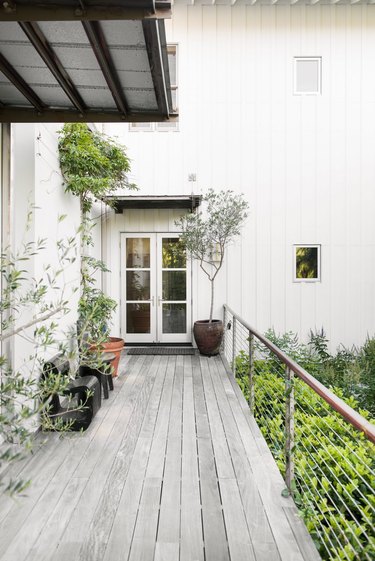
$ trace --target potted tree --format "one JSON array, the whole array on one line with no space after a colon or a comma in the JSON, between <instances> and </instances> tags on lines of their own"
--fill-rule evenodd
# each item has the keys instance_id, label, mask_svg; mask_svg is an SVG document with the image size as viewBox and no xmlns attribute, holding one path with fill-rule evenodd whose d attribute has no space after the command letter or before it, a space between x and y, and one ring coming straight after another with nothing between
<instances>
[{"instance_id":1,"label":"potted tree","mask_svg":"<svg viewBox=\"0 0 375 561\"><path fill-rule=\"evenodd\" d=\"M201 354L209 356L218 354L220 347L224 330L222 320L213 319L214 296L215 280L223 264L226 249L240 233L241 228L247 216L248 203L244 200L243 195L238 195L230 190L224 190L217 193L211 188L203 198L204 208L196 213L187 214L175 223L182 231L180 238L191 258L197 260L201 269L207 276L211 284L211 293L209 319L195 321L193 332L197 346Z\"/></svg>"}]
</instances>

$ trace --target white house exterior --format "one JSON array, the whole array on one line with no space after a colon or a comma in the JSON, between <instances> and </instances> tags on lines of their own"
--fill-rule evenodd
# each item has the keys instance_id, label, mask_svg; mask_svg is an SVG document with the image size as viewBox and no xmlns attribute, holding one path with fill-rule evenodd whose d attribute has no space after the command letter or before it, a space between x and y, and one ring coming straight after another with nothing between
<instances>
[{"instance_id":1,"label":"white house exterior","mask_svg":"<svg viewBox=\"0 0 375 561\"><path fill-rule=\"evenodd\" d=\"M333 346L358 344L375 332L375 166L373 157L375 140L375 7L369 4L322 4L266 5L243 2L197 2L175 0L172 20L166 22L168 43L177 46L178 125L143 125L105 124L105 131L125 144L132 161L132 179L140 189L137 195L152 196L200 195L210 187L244 193L250 205L249 217L242 236L229 251L217 283L215 316L222 317L222 304L226 302L253 326L262 331L272 327L279 332L293 330L305 339L310 329L324 328ZM153 342L169 340L158 330L139 337L126 332L125 261L124 237L151 237L176 231L175 220L181 211L133 209L119 214L107 213L103 222L104 251L113 275L106 278L106 290L121 303L113 329L127 339ZM191 280L192 315L187 318L187 340L191 341L190 320L207 318L208 313L209 283L194 265ZM317 280L295 279L294 249L296 245L317 247L320 268ZM156 262L151 266L155 279L148 298L150 308L160 317L161 275Z\"/></svg>"},{"instance_id":2,"label":"white house exterior","mask_svg":"<svg viewBox=\"0 0 375 561\"><path fill-rule=\"evenodd\" d=\"M333 346L359 344L375 332L375 167L373 154L375 142L375 7L369 3L269 5L244 2L175 2L172 19L166 22L168 44L176 48L179 123L130 126L124 123L100 125L107 134L114 135L127 146L132 163L131 179L139 186L138 197L167 197L171 207L179 197L204 194L206 188L229 189L245 194L251 208L241 238L230 248L216 285L215 316L222 317L222 304L227 303L260 332L272 327L279 332L293 330L305 338L310 329L324 328ZM128 342L192 342L191 328L193 320L206 318L209 310L209 284L194 263L164 273L175 277L177 285L186 278L186 292L163 304L161 242L179 235L175 223L182 209L136 208L117 213L104 208L95 248L113 272L102 280L105 291L119 302L112 333L123 336ZM63 192L57 157L57 132L61 125L18 125L12 125L12 148L11 231L20 233L17 223L23 225L28 193L46 218L36 220L33 235L58 239L55 224L57 214L68 214L66 225L74 232L79 222L78 201ZM147 295L141 296L151 313L149 329L127 326L126 277L131 278L132 262L126 263L126 244L140 244L139 239L150 239L150 264L133 263L134 268L150 272L151 284ZM320 264L317 280L295 278L295 246L314 247ZM171 323L163 334L162 317L165 322L175 303L176 334ZM78 284L79 261L74 274ZM66 320L75 323L75 312Z\"/></svg>"}]
</instances>

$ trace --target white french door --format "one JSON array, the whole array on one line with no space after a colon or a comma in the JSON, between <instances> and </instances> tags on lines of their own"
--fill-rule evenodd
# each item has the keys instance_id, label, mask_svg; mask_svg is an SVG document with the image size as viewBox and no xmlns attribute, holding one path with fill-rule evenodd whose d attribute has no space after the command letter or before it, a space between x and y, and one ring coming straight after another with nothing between
<instances>
[{"instance_id":1,"label":"white french door","mask_svg":"<svg viewBox=\"0 0 375 561\"><path fill-rule=\"evenodd\" d=\"M121 234L122 311L122 332L127 342L163 343L186 342L191 342L190 272L185 250L180 246L178 234L171 234L149 233L145 234Z\"/></svg>"}]
</instances>

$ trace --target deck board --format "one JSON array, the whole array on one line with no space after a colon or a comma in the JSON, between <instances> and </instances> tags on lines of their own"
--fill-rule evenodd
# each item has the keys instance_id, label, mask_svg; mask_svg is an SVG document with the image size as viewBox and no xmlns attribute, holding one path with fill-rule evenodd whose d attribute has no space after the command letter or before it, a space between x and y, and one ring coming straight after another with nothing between
<instances>
[{"instance_id":1,"label":"deck board","mask_svg":"<svg viewBox=\"0 0 375 561\"><path fill-rule=\"evenodd\" d=\"M16 500L0 497L0 561L66 561L124 561L317 561L319 557L291 500L281 497L281 491L285 486L270 453L241 393L221 357L181 356L124 356L120 364L120 375L114 389L85 434L72 434L61 440L54 434L47 435L47 442L31 457L14 466L13 471L33 480L26 497Z\"/></svg>"}]
</instances>

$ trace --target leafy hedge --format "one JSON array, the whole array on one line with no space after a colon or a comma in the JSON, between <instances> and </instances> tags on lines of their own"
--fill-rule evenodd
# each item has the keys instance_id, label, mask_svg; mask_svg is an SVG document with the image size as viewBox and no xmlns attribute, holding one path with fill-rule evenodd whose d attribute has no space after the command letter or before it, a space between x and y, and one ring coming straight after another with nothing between
<instances>
[{"instance_id":1,"label":"leafy hedge","mask_svg":"<svg viewBox=\"0 0 375 561\"><path fill-rule=\"evenodd\" d=\"M368 338L362 347L347 348L340 344L335 354L330 354L328 350L328 340L323 329L315 333L310 331L308 344L300 343L297 335L291 331L283 334L276 334L272 328L266 332L265 336L311 374L328 387L341 388L344 396L349 398L355 396L357 407L368 411L375 417L375 338ZM264 356L274 361L274 366L278 364L278 359L273 359L268 352Z\"/></svg>"},{"instance_id":2,"label":"leafy hedge","mask_svg":"<svg viewBox=\"0 0 375 561\"><path fill-rule=\"evenodd\" d=\"M375 499L372 491L375 487L375 464L374 447L365 437L349 425L316 394L300 380L296 379L294 383L296 405L295 416L295 481L293 496L309 531L323 559L335 561L344 560L375 560L374 514ZM284 432L285 412L285 383L278 360L265 357L255 362L255 406L254 415L282 473L285 472ZM248 356L242 352L236 357L236 373L239 385L247 399L249 395L248 378ZM353 397L345 398L343 390L335 388L335 393L344 399L352 407L358 410L358 401ZM369 418L369 412L361 410L361 414Z\"/></svg>"}]
</instances>

